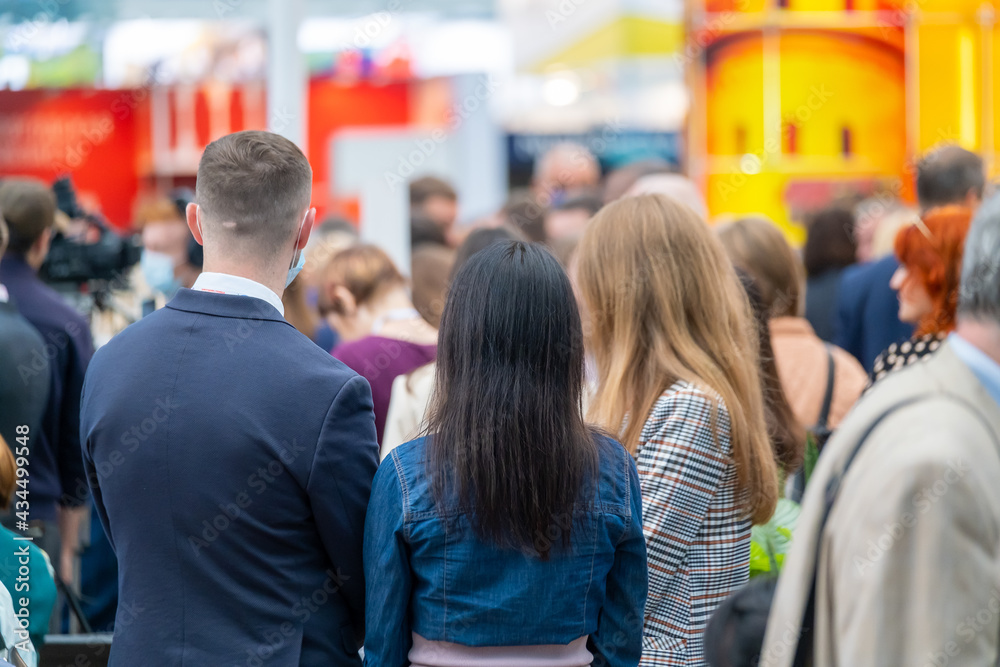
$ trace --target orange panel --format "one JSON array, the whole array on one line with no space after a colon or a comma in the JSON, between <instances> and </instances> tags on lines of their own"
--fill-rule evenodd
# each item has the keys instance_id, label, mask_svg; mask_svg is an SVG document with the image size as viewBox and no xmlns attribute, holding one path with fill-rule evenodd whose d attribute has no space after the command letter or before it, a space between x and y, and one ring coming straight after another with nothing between
<instances>
[{"instance_id":1,"label":"orange panel","mask_svg":"<svg viewBox=\"0 0 1000 667\"><path fill-rule=\"evenodd\" d=\"M314 174L313 201L322 217L331 201L329 186L332 168L329 162L329 140L335 131L348 127L396 125L404 125L410 122L410 83L392 83L384 85L376 85L368 83L344 83L331 80L315 79L309 84L308 119L308 139L307 154L312 165Z\"/></svg>"}]
</instances>

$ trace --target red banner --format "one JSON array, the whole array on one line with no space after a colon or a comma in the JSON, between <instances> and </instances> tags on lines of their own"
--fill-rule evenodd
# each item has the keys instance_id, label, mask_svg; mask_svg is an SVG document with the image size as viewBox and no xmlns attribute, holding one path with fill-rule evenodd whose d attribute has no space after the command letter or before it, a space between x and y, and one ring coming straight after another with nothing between
<instances>
[{"instance_id":1,"label":"red banner","mask_svg":"<svg viewBox=\"0 0 1000 667\"><path fill-rule=\"evenodd\" d=\"M146 97L138 98L135 91L33 90L29 91L0 91L0 177L22 175L50 181L63 174L70 174L85 206L98 203L103 214L116 226L125 227L130 224L132 207L138 187L137 160L137 112L145 111Z\"/></svg>"}]
</instances>

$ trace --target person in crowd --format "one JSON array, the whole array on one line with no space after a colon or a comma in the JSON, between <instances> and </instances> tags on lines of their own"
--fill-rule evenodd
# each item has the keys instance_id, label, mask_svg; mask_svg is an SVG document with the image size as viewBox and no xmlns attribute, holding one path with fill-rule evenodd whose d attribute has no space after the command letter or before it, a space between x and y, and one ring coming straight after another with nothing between
<instances>
[{"instance_id":1,"label":"person in crowd","mask_svg":"<svg viewBox=\"0 0 1000 667\"><path fill-rule=\"evenodd\" d=\"M409 189L411 217L426 220L436 226L448 245L456 245L454 236L455 226L458 215L458 198L457 193L453 186L443 179L431 176L425 176L410 182Z\"/></svg>"},{"instance_id":2,"label":"person in crowd","mask_svg":"<svg viewBox=\"0 0 1000 667\"><path fill-rule=\"evenodd\" d=\"M470 233L457 250L451 276L452 281L458 272L472 256L489 246L497 242L508 241L529 241L530 239L515 226L504 224L496 227L485 227L474 230Z\"/></svg>"},{"instance_id":3,"label":"person in crowd","mask_svg":"<svg viewBox=\"0 0 1000 667\"><path fill-rule=\"evenodd\" d=\"M414 250L423 245L448 245L448 238L445 232L435 220L425 216L419 215L411 217L410 226L410 242L411 250Z\"/></svg>"},{"instance_id":4,"label":"person in crowd","mask_svg":"<svg viewBox=\"0 0 1000 667\"><path fill-rule=\"evenodd\" d=\"M891 344L909 338L913 333L913 327L899 321L897 296L889 284L899 265L894 255L889 255L879 260L845 270L838 295L837 321L835 343L855 356L866 369L871 369L877 356ZM917 193L921 215L935 207L955 204L964 205L974 211L982 197L985 180L983 162L979 156L957 146L951 145L936 149L925 156L917 165Z\"/></svg>"},{"instance_id":5,"label":"person in crowd","mask_svg":"<svg viewBox=\"0 0 1000 667\"><path fill-rule=\"evenodd\" d=\"M836 310L841 279L844 269L855 263L857 248L854 234L856 223L853 212L849 208L835 206L820 210L811 216L806 226L807 235L802 255L806 276L805 305L805 317L818 337L823 341L832 342L835 336Z\"/></svg>"},{"instance_id":6,"label":"person in crowd","mask_svg":"<svg viewBox=\"0 0 1000 667\"><path fill-rule=\"evenodd\" d=\"M933 208L914 224L899 230L896 239L896 256L900 265L889 284L899 294L899 320L915 325L914 337L902 343L893 343L875 359L872 374L872 382L921 359L927 359L935 352L954 329L964 243L972 218L971 209L958 205Z\"/></svg>"},{"instance_id":7,"label":"person in crowd","mask_svg":"<svg viewBox=\"0 0 1000 667\"><path fill-rule=\"evenodd\" d=\"M80 453L80 395L86 370L93 352L91 334L87 321L39 278L38 271L47 256L57 205L52 190L40 181L23 178L9 178L0 183L0 209L9 229L9 243L0 265L0 280L20 314L42 335L49 363L47 369L30 368L32 373L48 373L49 393L40 431L31 434L30 449L31 490L30 525L36 543L56 561L59 574L67 581L73 580L81 527L88 497L86 479Z\"/></svg>"},{"instance_id":8,"label":"person in crowd","mask_svg":"<svg viewBox=\"0 0 1000 667\"><path fill-rule=\"evenodd\" d=\"M560 240L551 242L549 246L554 256L559 260L560 264L570 272L576 255L576 251L579 245L580 237L569 237Z\"/></svg>"},{"instance_id":9,"label":"person in crowd","mask_svg":"<svg viewBox=\"0 0 1000 667\"><path fill-rule=\"evenodd\" d=\"M533 170L532 192L536 200L545 208L557 206L577 194L598 188L601 176L600 165L592 153L584 146L569 142L557 143L537 159Z\"/></svg>"},{"instance_id":10,"label":"person in crowd","mask_svg":"<svg viewBox=\"0 0 1000 667\"><path fill-rule=\"evenodd\" d=\"M800 261L777 226L770 220L760 217L748 217L718 226L716 232L733 264L750 275L758 287L767 312L775 360L785 395L789 399L798 422L808 427L835 429L857 400L867 383L867 374L857 361L843 350L823 342L802 315L803 305L804 272ZM825 422L822 415L828 394L830 399ZM833 370L832 389L829 382L831 366Z\"/></svg>"},{"instance_id":11,"label":"person in crowd","mask_svg":"<svg viewBox=\"0 0 1000 667\"><path fill-rule=\"evenodd\" d=\"M894 197L884 195L870 197L859 202L854 208L854 239L856 247L855 263L864 264L880 259L893 252L893 243L899 228L912 223L918 212Z\"/></svg>"},{"instance_id":12,"label":"person in crowd","mask_svg":"<svg viewBox=\"0 0 1000 667\"><path fill-rule=\"evenodd\" d=\"M15 305L11 302L6 288L0 282L0 436L10 443L15 443L19 427L26 428L32 443L39 432L49 396L50 374L49 361L42 336L18 311ZM0 259L8 246L9 233L5 221L0 216Z\"/></svg>"},{"instance_id":13,"label":"person in crowd","mask_svg":"<svg viewBox=\"0 0 1000 667\"><path fill-rule=\"evenodd\" d=\"M659 194L623 198L604 207L592 220L578 248L578 283L591 324L589 338L600 379L589 409L589 420L617 436L636 460L643 499L643 531L647 542L649 583L640 665L703 663L702 633L714 607L748 580L751 524L769 521L778 500L778 474L767 432L757 364L757 336L747 300L733 268L707 225L689 208Z\"/></svg>"},{"instance_id":14,"label":"person in crowd","mask_svg":"<svg viewBox=\"0 0 1000 667\"><path fill-rule=\"evenodd\" d=\"M357 230L348 221L337 218L330 218L314 228L304 253L306 257L305 262L300 273L287 287L282 295L282 301L285 311L285 319L299 331L328 351L334 347L338 339L336 334L319 314L317 306L318 292L316 277L333 254L357 242Z\"/></svg>"},{"instance_id":15,"label":"person in crowd","mask_svg":"<svg viewBox=\"0 0 1000 667\"><path fill-rule=\"evenodd\" d=\"M517 230L530 241L544 244L547 240L545 234L545 217L546 207L542 206L531 192L527 190L515 190L511 194L500 213L502 223Z\"/></svg>"},{"instance_id":16,"label":"person in crowd","mask_svg":"<svg viewBox=\"0 0 1000 667\"><path fill-rule=\"evenodd\" d=\"M856 208L856 221L855 236L859 242L857 255L858 263L843 269L837 291L837 300L834 315L834 338L831 342L851 353L868 370L879 352L889 343L904 340L912 335L913 327L898 319L898 305L895 294L888 284L898 265L893 253L894 234L900 227L911 223L919 213L897 202L862 201Z\"/></svg>"},{"instance_id":17,"label":"person in crowd","mask_svg":"<svg viewBox=\"0 0 1000 667\"><path fill-rule=\"evenodd\" d=\"M309 304L308 299L309 284L306 278L301 272L286 288L282 294L282 303L284 310L284 317L295 329L315 342L318 338L318 330L322 321L317 308Z\"/></svg>"},{"instance_id":18,"label":"person in crowd","mask_svg":"<svg viewBox=\"0 0 1000 667\"><path fill-rule=\"evenodd\" d=\"M191 288L201 272L204 259L202 246L196 242L186 223L186 206L194 200L194 192L187 188L177 188L165 195L159 194L141 200L135 211L134 223L139 232L143 248L139 265L133 270L130 282L130 294L125 297L125 303L132 302L135 319L148 315L164 305L181 287ZM80 607L92 629L99 632L113 630L118 601L118 570L115 554L99 520L89 521L89 536L80 557ZM95 325L95 336L100 332Z\"/></svg>"},{"instance_id":19,"label":"person in crowd","mask_svg":"<svg viewBox=\"0 0 1000 667\"><path fill-rule=\"evenodd\" d=\"M411 267L412 299L415 308L432 327L438 329L454 261L456 251L446 246L433 244L425 244L414 249L411 255Z\"/></svg>"},{"instance_id":20,"label":"person in crowd","mask_svg":"<svg viewBox=\"0 0 1000 667\"><path fill-rule=\"evenodd\" d=\"M424 424L433 391L436 366L431 362L393 379L384 433L382 438L380 455L383 460L396 446L416 438ZM476 229L470 233L456 251L448 282L452 281L457 273L474 254L497 242L526 240L517 230L507 226ZM441 304L446 303L447 286Z\"/></svg>"},{"instance_id":21,"label":"person in crowd","mask_svg":"<svg viewBox=\"0 0 1000 667\"><path fill-rule=\"evenodd\" d=\"M624 196L635 196L643 194L663 194L689 207L704 220L708 220L708 207L700 190L692 180L682 175L674 173L657 173L644 176L636 181Z\"/></svg>"},{"instance_id":22,"label":"person in crowd","mask_svg":"<svg viewBox=\"0 0 1000 667\"><path fill-rule=\"evenodd\" d=\"M767 667L855 665L994 665L1000 648L1000 616L990 610L996 608L1000 563L997 540L1000 513L1000 369L1000 270L1000 199L993 198L977 212L965 243L956 329L929 362L914 364L878 383L830 440L806 492L791 552L785 560L769 618L761 664ZM804 615L812 619L808 628L802 625Z\"/></svg>"},{"instance_id":23,"label":"person in crowd","mask_svg":"<svg viewBox=\"0 0 1000 667\"><path fill-rule=\"evenodd\" d=\"M330 216L313 229L305 251L306 256L305 263L298 277L290 284L283 297L286 313L286 319L328 353L339 343L340 336L319 313L318 304L323 272L330 258L340 251L357 243L359 239L358 229L346 219Z\"/></svg>"},{"instance_id":24,"label":"person in crowd","mask_svg":"<svg viewBox=\"0 0 1000 667\"><path fill-rule=\"evenodd\" d=\"M769 314L757 285L746 271L736 270L748 298L756 327L759 350L759 367L766 425L776 462L785 476L796 472L803 463L806 438L805 428L798 420L784 391L778 371L772 346L769 325Z\"/></svg>"},{"instance_id":25,"label":"person in crowd","mask_svg":"<svg viewBox=\"0 0 1000 667\"><path fill-rule=\"evenodd\" d=\"M641 178L648 175L666 173L676 173L677 169L665 160L654 158L634 161L614 169L607 174L604 184L603 203L607 204L621 197Z\"/></svg>"},{"instance_id":26,"label":"person in crowd","mask_svg":"<svg viewBox=\"0 0 1000 667\"><path fill-rule=\"evenodd\" d=\"M633 666L640 660L642 619L647 582L639 477L629 453L619 444L585 424L581 408L583 345L581 322L569 281L556 260L540 246L513 241L496 243L474 255L456 275L442 319L436 393L426 436L395 448L377 472L366 522L365 559L368 605L365 664L381 667L438 667L487 664L581 667L591 664Z\"/></svg>"},{"instance_id":27,"label":"person in crowd","mask_svg":"<svg viewBox=\"0 0 1000 667\"><path fill-rule=\"evenodd\" d=\"M544 235L550 246L566 239L578 238L583 232L587 224L592 217L604 204L596 192L578 194L568 198L559 204L550 208L544 215Z\"/></svg>"},{"instance_id":28,"label":"person in crowd","mask_svg":"<svg viewBox=\"0 0 1000 667\"><path fill-rule=\"evenodd\" d=\"M899 230L914 223L919 216L916 208L898 204L891 207L879 220L872 237L870 251L873 258L879 259L894 253L895 238Z\"/></svg>"},{"instance_id":29,"label":"person in crowd","mask_svg":"<svg viewBox=\"0 0 1000 667\"><path fill-rule=\"evenodd\" d=\"M356 244L359 240L359 233L357 227L347 219L336 216L329 216L314 228L306 248L306 260L300 275L305 278L315 293L309 299L309 303L315 305L318 297L319 285L322 281L322 274L330 259L340 251Z\"/></svg>"},{"instance_id":30,"label":"person in crowd","mask_svg":"<svg viewBox=\"0 0 1000 667\"><path fill-rule=\"evenodd\" d=\"M437 348L437 330L426 321L414 306L407 288L407 282L386 253L376 246L362 244L344 250L332 257L325 270L320 298L320 310L339 334L342 342L333 350L332 355L363 376L371 386L378 441L382 443L393 379L435 360Z\"/></svg>"},{"instance_id":31,"label":"person in crowd","mask_svg":"<svg viewBox=\"0 0 1000 667\"><path fill-rule=\"evenodd\" d=\"M5 527L0 527L0 581L14 600L27 600L27 605L18 605L27 610L27 628L31 642L36 649L40 649L48 632L50 619L56 602L57 592L51 566L44 552L31 542ZM24 489L16 483L19 479L14 451L20 459L27 447L21 446L19 438L7 442L0 436L0 510L9 511L14 501L24 496L15 497L15 492ZM26 575L22 572L21 567L26 567Z\"/></svg>"},{"instance_id":32,"label":"person in crowd","mask_svg":"<svg viewBox=\"0 0 1000 667\"><path fill-rule=\"evenodd\" d=\"M145 283L153 293L150 297L157 302L153 307L145 309L147 313L172 298L179 288L193 286L201 272L203 260L201 246L196 242L187 226L184 212L190 198L179 191L174 199L166 196L155 197L143 202L136 210L135 225L140 231L143 248L140 264L140 271Z\"/></svg>"},{"instance_id":33,"label":"person in crowd","mask_svg":"<svg viewBox=\"0 0 1000 667\"><path fill-rule=\"evenodd\" d=\"M316 209L310 208L312 171L303 153L289 140L266 131L241 131L207 145L198 167L196 203L187 208L188 227L205 249L205 269L191 290L181 289L168 305L127 328L97 352L87 375L80 414L83 455L98 514L119 560L121 599L110 656L110 666L199 664L358 665L364 624L363 523L378 456L370 389L365 381L291 327L282 317L281 293L299 272ZM325 603L305 607L321 593Z\"/></svg>"}]
</instances>

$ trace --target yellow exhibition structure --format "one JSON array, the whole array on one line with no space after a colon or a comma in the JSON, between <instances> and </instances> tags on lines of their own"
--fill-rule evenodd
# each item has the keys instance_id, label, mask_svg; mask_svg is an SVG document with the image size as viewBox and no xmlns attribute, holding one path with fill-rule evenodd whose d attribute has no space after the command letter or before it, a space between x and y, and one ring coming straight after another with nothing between
<instances>
[{"instance_id":1,"label":"yellow exhibition structure","mask_svg":"<svg viewBox=\"0 0 1000 667\"><path fill-rule=\"evenodd\" d=\"M990 174L995 174L1000 108L995 101L995 73L1000 71L999 29L993 4L977 0L689 0L685 10L686 39L677 56L683 60L692 97L687 130L686 169L702 185L712 214L762 213L780 222L792 238L802 238L799 222L807 211L839 198L865 196L913 198L913 164L920 154L942 143L955 143L984 155Z\"/></svg>"}]
</instances>

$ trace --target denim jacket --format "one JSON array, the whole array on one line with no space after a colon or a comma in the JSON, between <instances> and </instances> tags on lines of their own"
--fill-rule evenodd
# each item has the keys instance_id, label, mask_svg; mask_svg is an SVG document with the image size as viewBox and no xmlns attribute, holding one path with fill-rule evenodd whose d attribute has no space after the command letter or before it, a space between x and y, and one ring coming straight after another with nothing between
<instances>
[{"instance_id":1,"label":"denim jacket","mask_svg":"<svg viewBox=\"0 0 1000 667\"><path fill-rule=\"evenodd\" d=\"M586 635L595 665L636 666L640 658L643 616L647 585L646 549L642 531L640 486L634 460L618 442L598 436L599 479L592 496L576 501L568 549L562 546L561 527L567 524L556 517L548 534L538 536L536 547L553 545L549 561L518 550L498 548L477 538L470 521L470 510L455 500L437 505L425 468L426 437L394 448L376 474L366 520L364 549L367 601L365 664L387 667L407 666L413 631L427 639L476 646L564 645Z\"/></svg>"}]
</instances>

